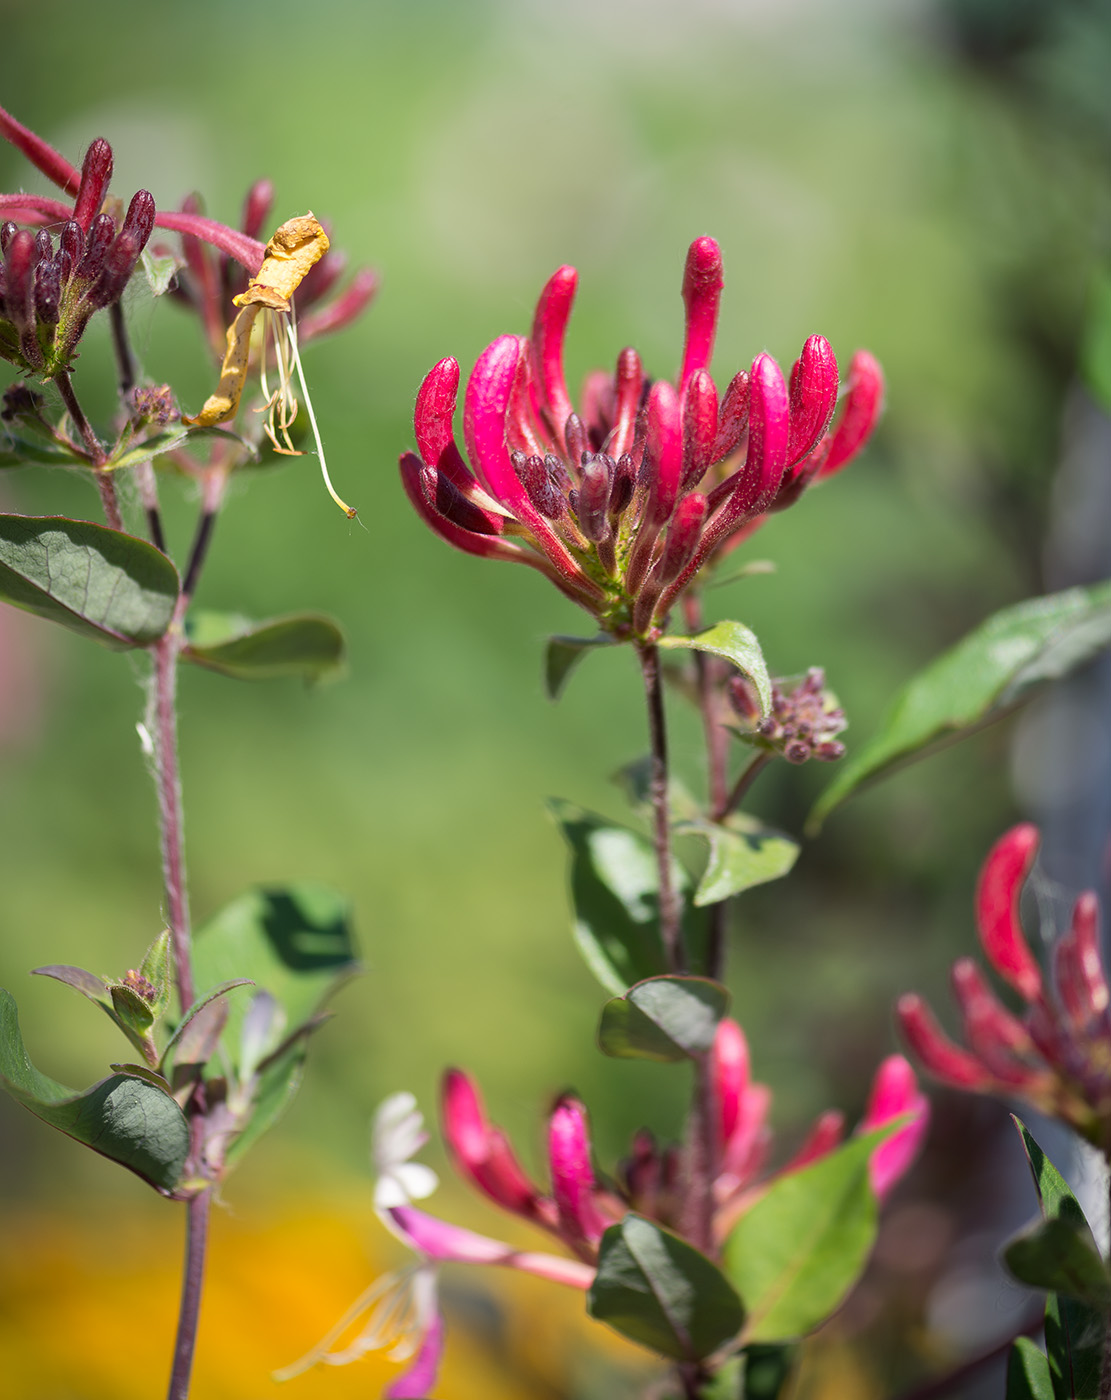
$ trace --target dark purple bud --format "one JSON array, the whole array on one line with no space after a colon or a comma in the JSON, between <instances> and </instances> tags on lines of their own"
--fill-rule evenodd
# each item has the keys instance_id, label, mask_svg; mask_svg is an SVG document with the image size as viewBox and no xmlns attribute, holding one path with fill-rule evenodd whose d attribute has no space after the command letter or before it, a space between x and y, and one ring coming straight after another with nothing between
<instances>
[{"instance_id":1,"label":"dark purple bud","mask_svg":"<svg viewBox=\"0 0 1111 1400\"><path fill-rule=\"evenodd\" d=\"M0 253L6 254L12 239L18 231L17 225L13 222L9 220L0 225Z\"/></svg>"},{"instance_id":2,"label":"dark purple bud","mask_svg":"<svg viewBox=\"0 0 1111 1400\"><path fill-rule=\"evenodd\" d=\"M529 455L516 451L510 454L514 471L536 509L547 519L558 519L566 512L566 501L553 482L543 459L537 455Z\"/></svg>"},{"instance_id":3,"label":"dark purple bud","mask_svg":"<svg viewBox=\"0 0 1111 1400\"><path fill-rule=\"evenodd\" d=\"M260 179L251 186L245 199L241 221L241 229L248 237L257 238L272 208L274 200L274 188L272 182L267 179Z\"/></svg>"},{"instance_id":4,"label":"dark purple bud","mask_svg":"<svg viewBox=\"0 0 1111 1400\"><path fill-rule=\"evenodd\" d=\"M63 225L60 236L59 243L60 251L69 257L71 268L76 266L82 255L84 247L84 235L80 225L75 221L71 220Z\"/></svg>"},{"instance_id":5,"label":"dark purple bud","mask_svg":"<svg viewBox=\"0 0 1111 1400\"><path fill-rule=\"evenodd\" d=\"M17 230L9 243L5 262L6 282L5 293L9 319L21 332L30 329L33 324L33 272L37 256L34 237L28 229Z\"/></svg>"},{"instance_id":6,"label":"dark purple bud","mask_svg":"<svg viewBox=\"0 0 1111 1400\"><path fill-rule=\"evenodd\" d=\"M74 261L70 254L63 251L58 253L55 261L58 268L60 286L65 287L72 276Z\"/></svg>"},{"instance_id":7,"label":"dark purple bud","mask_svg":"<svg viewBox=\"0 0 1111 1400\"><path fill-rule=\"evenodd\" d=\"M587 429L577 414L572 413L568 416L565 426L565 440L570 464L573 471L578 471L584 463L582 457L590 451Z\"/></svg>"},{"instance_id":8,"label":"dark purple bud","mask_svg":"<svg viewBox=\"0 0 1111 1400\"><path fill-rule=\"evenodd\" d=\"M549 452L543 460L548 473L556 489L565 495L571 488L572 484L571 479L561 458L555 454Z\"/></svg>"},{"instance_id":9,"label":"dark purple bud","mask_svg":"<svg viewBox=\"0 0 1111 1400\"><path fill-rule=\"evenodd\" d=\"M735 674L729 678L727 689L728 698L733 708L741 719L750 725L757 725L761 720L761 708L754 686L743 675Z\"/></svg>"},{"instance_id":10,"label":"dark purple bud","mask_svg":"<svg viewBox=\"0 0 1111 1400\"><path fill-rule=\"evenodd\" d=\"M422 465L419 475L419 487L428 504L451 523L465 530L479 534L495 534L486 513L468 500L446 476L434 467Z\"/></svg>"},{"instance_id":11,"label":"dark purple bud","mask_svg":"<svg viewBox=\"0 0 1111 1400\"><path fill-rule=\"evenodd\" d=\"M690 493L681 500L668 530L667 538L659 569L659 580L664 585L672 582L682 571L692 558L700 540L707 511L707 497L698 493Z\"/></svg>"},{"instance_id":12,"label":"dark purple bud","mask_svg":"<svg viewBox=\"0 0 1111 1400\"><path fill-rule=\"evenodd\" d=\"M622 515L629 505L634 493L636 481L636 470L631 453L625 452L620 456L615 465L609 504L610 519L615 520Z\"/></svg>"},{"instance_id":13,"label":"dark purple bud","mask_svg":"<svg viewBox=\"0 0 1111 1400\"><path fill-rule=\"evenodd\" d=\"M91 282L100 272L104 264L105 256L115 237L116 232L114 222L109 214L98 214L93 220L88 230L83 254L77 263L74 273L75 278L82 282Z\"/></svg>"},{"instance_id":14,"label":"dark purple bud","mask_svg":"<svg viewBox=\"0 0 1111 1400\"><path fill-rule=\"evenodd\" d=\"M42 419L42 412L45 402L44 398L22 383L15 383L4 391L0 411L0 419L9 422L24 419L31 419L41 423Z\"/></svg>"},{"instance_id":15,"label":"dark purple bud","mask_svg":"<svg viewBox=\"0 0 1111 1400\"><path fill-rule=\"evenodd\" d=\"M44 230L39 230L36 234L34 239L37 261L46 258L52 258L54 252L53 241L49 233Z\"/></svg>"},{"instance_id":16,"label":"dark purple bud","mask_svg":"<svg viewBox=\"0 0 1111 1400\"><path fill-rule=\"evenodd\" d=\"M156 207L154 199L150 192L141 189L134 194L131 200L121 228L121 237L126 235L136 240L140 254L147 244L154 227L156 212Z\"/></svg>"},{"instance_id":17,"label":"dark purple bud","mask_svg":"<svg viewBox=\"0 0 1111 1400\"><path fill-rule=\"evenodd\" d=\"M811 746L807 743L800 741L788 742L783 751L784 757L788 762L798 765L806 762L811 753Z\"/></svg>"},{"instance_id":18,"label":"dark purple bud","mask_svg":"<svg viewBox=\"0 0 1111 1400\"><path fill-rule=\"evenodd\" d=\"M584 463L583 471L578 494L577 517L580 528L589 541L600 542L609 536L610 528L607 512L610 490L610 475L605 461L599 457L593 457Z\"/></svg>"},{"instance_id":19,"label":"dark purple bud","mask_svg":"<svg viewBox=\"0 0 1111 1400\"><path fill-rule=\"evenodd\" d=\"M85 303L94 309L106 307L119 299L127 285L154 226L155 207L153 198L147 191L139 191L132 199L120 233L105 255L100 273L92 287L85 294Z\"/></svg>"},{"instance_id":20,"label":"dark purple bud","mask_svg":"<svg viewBox=\"0 0 1111 1400\"><path fill-rule=\"evenodd\" d=\"M54 257L41 259L35 269L34 282L34 304L36 316L40 322L50 326L58 323L62 284L59 263Z\"/></svg>"},{"instance_id":21,"label":"dark purple bud","mask_svg":"<svg viewBox=\"0 0 1111 1400\"><path fill-rule=\"evenodd\" d=\"M712 461L717 462L731 455L739 446L748 422L750 376L747 371L741 371L736 375L727 388L720 410L717 432L711 453Z\"/></svg>"},{"instance_id":22,"label":"dark purple bud","mask_svg":"<svg viewBox=\"0 0 1111 1400\"><path fill-rule=\"evenodd\" d=\"M845 752L845 745L837 740L829 740L818 745L814 750L814 757L824 761L834 761L843 757Z\"/></svg>"},{"instance_id":23,"label":"dark purple bud","mask_svg":"<svg viewBox=\"0 0 1111 1400\"><path fill-rule=\"evenodd\" d=\"M113 155L109 143L102 138L96 138L89 147L83 163L80 184L74 207L73 218L87 234L93 221L102 207L113 168Z\"/></svg>"}]
</instances>

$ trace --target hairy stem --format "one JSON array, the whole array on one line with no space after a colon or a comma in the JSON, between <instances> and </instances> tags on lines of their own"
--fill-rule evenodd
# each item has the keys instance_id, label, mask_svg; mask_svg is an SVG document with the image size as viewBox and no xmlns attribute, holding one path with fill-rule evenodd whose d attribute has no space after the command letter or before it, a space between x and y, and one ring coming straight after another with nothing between
<instances>
[{"instance_id":1,"label":"hairy stem","mask_svg":"<svg viewBox=\"0 0 1111 1400\"><path fill-rule=\"evenodd\" d=\"M184 642L182 624L187 597L183 592L168 631L152 648L153 671L146 726L154 744L154 773L158 798L161 856L178 994L182 1010L186 1010L195 999L191 962L191 927L185 872L183 812L178 759L176 702L177 660Z\"/></svg>"},{"instance_id":2,"label":"hairy stem","mask_svg":"<svg viewBox=\"0 0 1111 1400\"><path fill-rule=\"evenodd\" d=\"M134 387L136 378L134 360L131 351L121 304L117 301L110 307L110 322L119 378L118 386L121 399L125 399Z\"/></svg>"},{"instance_id":3,"label":"hairy stem","mask_svg":"<svg viewBox=\"0 0 1111 1400\"><path fill-rule=\"evenodd\" d=\"M692 1098L684 1145L684 1165L683 1198L680 1216L680 1233L710 1258L714 1255L713 1215L714 1211L713 1187L718 1171L717 1116L712 1074L708 1056L702 1055L695 1060Z\"/></svg>"},{"instance_id":4,"label":"hairy stem","mask_svg":"<svg viewBox=\"0 0 1111 1400\"><path fill-rule=\"evenodd\" d=\"M651 746L651 768L650 793L654 822L654 842L659 884L659 910L661 941L669 966L676 972L686 971L686 955L680 921L678 895L673 882L668 793L668 751L658 646L650 643L638 643L637 650L645 686Z\"/></svg>"},{"instance_id":5,"label":"hairy stem","mask_svg":"<svg viewBox=\"0 0 1111 1400\"><path fill-rule=\"evenodd\" d=\"M55 377L56 384L70 418L80 434L94 466L100 466L106 459L106 453L79 404L68 371L61 371Z\"/></svg>"},{"instance_id":6,"label":"hairy stem","mask_svg":"<svg viewBox=\"0 0 1111 1400\"><path fill-rule=\"evenodd\" d=\"M771 760L772 754L765 752L757 754L739 776L723 807L713 811L713 819L720 822L738 808L755 779Z\"/></svg>"},{"instance_id":7,"label":"hairy stem","mask_svg":"<svg viewBox=\"0 0 1111 1400\"><path fill-rule=\"evenodd\" d=\"M207 1186L187 1201L186 1245L179 1316L167 1400L185 1400L189 1393L198 1326L203 1283L212 1187Z\"/></svg>"}]
</instances>

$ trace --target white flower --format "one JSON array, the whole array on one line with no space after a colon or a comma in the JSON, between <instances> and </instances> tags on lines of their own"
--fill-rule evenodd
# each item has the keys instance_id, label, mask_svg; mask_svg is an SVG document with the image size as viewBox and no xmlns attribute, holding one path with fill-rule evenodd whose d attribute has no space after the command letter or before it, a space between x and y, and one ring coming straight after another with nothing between
<instances>
[{"instance_id":1,"label":"white flower","mask_svg":"<svg viewBox=\"0 0 1111 1400\"><path fill-rule=\"evenodd\" d=\"M422 1116L411 1093L400 1092L388 1097L379 1107L372 1122L371 1143L371 1158L376 1177L374 1204L379 1213L429 1197L438 1186L438 1178L430 1167L410 1160L428 1140Z\"/></svg>"}]
</instances>

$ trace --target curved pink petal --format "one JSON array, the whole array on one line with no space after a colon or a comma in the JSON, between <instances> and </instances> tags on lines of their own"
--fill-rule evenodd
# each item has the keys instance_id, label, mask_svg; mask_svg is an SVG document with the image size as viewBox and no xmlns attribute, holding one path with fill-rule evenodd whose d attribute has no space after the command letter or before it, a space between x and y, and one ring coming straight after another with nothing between
<instances>
[{"instance_id":1,"label":"curved pink petal","mask_svg":"<svg viewBox=\"0 0 1111 1400\"><path fill-rule=\"evenodd\" d=\"M412 1207L397 1207L386 1212L410 1247L429 1258L440 1261L506 1266L585 1290L593 1281L595 1270L582 1262L540 1252L520 1251L507 1244L448 1223Z\"/></svg>"},{"instance_id":2,"label":"curved pink petal","mask_svg":"<svg viewBox=\"0 0 1111 1400\"><path fill-rule=\"evenodd\" d=\"M458 363L452 356L437 363L425 377L418 392L414 413L414 430L419 453L425 462L437 466L460 490L467 491L473 487L475 480L462 458L455 441L453 423L456 409L460 371Z\"/></svg>"},{"instance_id":3,"label":"curved pink petal","mask_svg":"<svg viewBox=\"0 0 1111 1400\"><path fill-rule=\"evenodd\" d=\"M652 384L647 403L647 438L645 451L650 460L652 474L647 515L658 527L670 518L678 499L683 467L683 441L678 393L668 381L660 380Z\"/></svg>"},{"instance_id":4,"label":"curved pink petal","mask_svg":"<svg viewBox=\"0 0 1111 1400\"><path fill-rule=\"evenodd\" d=\"M858 350L851 361L845 406L834 434L830 452L821 470L823 478L839 470L866 445L882 413L884 393L884 379L881 367L868 351Z\"/></svg>"},{"instance_id":5,"label":"curved pink petal","mask_svg":"<svg viewBox=\"0 0 1111 1400\"><path fill-rule=\"evenodd\" d=\"M442 1088L442 1116L444 1136L457 1167L468 1180L498 1205L528 1218L548 1224L540 1192L529 1180L512 1151L504 1134L488 1120L475 1082L463 1071L452 1069L445 1072Z\"/></svg>"},{"instance_id":6,"label":"curved pink petal","mask_svg":"<svg viewBox=\"0 0 1111 1400\"><path fill-rule=\"evenodd\" d=\"M903 1056L893 1055L884 1060L876 1072L866 1110L858 1131L865 1134L908 1114L911 1120L878 1146L870 1156L871 1185L881 1201L909 1168L919 1149L928 1127L930 1112L929 1102L921 1092L913 1069Z\"/></svg>"},{"instance_id":7,"label":"curved pink petal","mask_svg":"<svg viewBox=\"0 0 1111 1400\"><path fill-rule=\"evenodd\" d=\"M685 343L679 381L680 391L685 388L691 376L698 370L708 368L712 358L723 279L723 265L720 247L712 237L704 236L693 241L688 251L684 272L682 293L686 311Z\"/></svg>"},{"instance_id":8,"label":"curved pink petal","mask_svg":"<svg viewBox=\"0 0 1111 1400\"><path fill-rule=\"evenodd\" d=\"M635 349L626 346L618 356L614 378L614 423L611 440L607 448L616 459L632 449L639 411L644 378L641 360Z\"/></svg>"},{"instance_id":9,"label":"curved pink petal","mask_svg":"<svg viewBox=\"0 0 1111 1400\"><path fill-rule=\"evenodd\" d=\"M595 1208L593 1197L596 1188L585 1107L578 1101L566 1095L557 1103L549 1121L548 1136L549 1165L561 1233L573 1247L585 1242L594 1246L604 1232L607 1223Z\"/></svg>"},{"instance_id":10,"label":"curved pink petal","mask_svg":"<svg viewBox=\"0 0 1111 1400\"><path fill-rule=\"evenodd\" d=\"M1080 895L1075 904L1070 930L1056 945L1056 978L1059 993L1068 1013L1076 1024L1083 1025L1105 1014L1111 999L1101 951L1099 901L1094 891L1086 891Z\"/></svg>"},{"instance_id":11,"label":"curved pink petal","mask_svg":"<svg viewBox=\"0 0 1111 1400\"><path fill-rule=\"evenodd\" d=\"M425 1332L416 1356L404 1372L388 1385L383 1393L384 1400L427 1400L436 1382L443 1354L445 1329L442 1315L437 1311Z\"/></svg>"},{"instance_id":12,"label":"curved pink petal","mask_svg":"<svg viewBox=\"0 0 1111 1400\"><path fill-rule=\"evenodd\" d=\"M952 985L963 1017L965 1037L972 1052L1002 1083L1020 1087L1030 1084L1040 1076L1019 1058L1028 1055L1034 1048L1028 1029L1000 1003L971 959L961 958L952 968Z\"/></svg>"},{"instance_id":13,"label":"curved pink petal","mask_svg":"<svg viewBox=\"0 0 1111 1400\"><path fill-rule=\"evenodd\" d=\"M534 317L530 342L535 384L540 407L546 419L550 432L564 451L564 428L572 407L566 385L563 366L563 347L566 330L574 299L578 274L572 266L562 266L554 273L541 292Z\"/></svg>"},{"instance_id":14,"label":"curved pink petal","mask_svg":"<svg viewBox=\"0 0 1111 1400\"><path fill-rule=\"evenodd\" d=\"M995 1086L995 1078L979 1059L957 1046L944 1034L926 1003L915 993L901 996L896 1006L896 1014L904 1040L925 1069L942 1082L956 1088L985 1092Z\"/></svg>"},{"instance_id":15,"label":"curved pink petal","mask_svg":"<svg viewBox=\"0 0 1111 1400\"><path fill-rule=\"evenodd\" d=\"M992 966L1029 1003L1042 994L1042 974L1023 933L1019 916L1019 904L1022 888L1035 860L1040 839L1037 827L1027 823L1015 827L1000 838L990 851L981 870L976 892L976 917L981 943Z\"/></svg>"}]
</instances>

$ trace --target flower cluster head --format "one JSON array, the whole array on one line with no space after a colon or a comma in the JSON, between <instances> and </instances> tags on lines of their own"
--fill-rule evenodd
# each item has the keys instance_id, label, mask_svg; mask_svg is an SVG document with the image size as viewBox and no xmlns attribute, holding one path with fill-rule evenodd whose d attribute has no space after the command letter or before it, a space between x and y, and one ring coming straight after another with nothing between
<instances>
[{"instance_id":1,"label":"flower cluster head","mask_svg":"<svg viewBox=\"0 0 1111 1400\"><path fill-rule=\"evenodd\" d=\"M845 745L835 737L847 727L845 715L832 693L826 689L824 671L814 666L797 685L781 679L773 683L771 711L761 718L760 705L752 685L743 675L735 674L727 681L729 701L744 727L742 737L751 745L767 753L780 755L793 764L801 764L812 758L833 762L844 755Z\"/></svg>"},{"instance_id":2,"label":"flower cluster head","mask_svg":"<svg viewBox=\"0 0 1111 1400\"><path fill-rule=\"evenodd\" d=\"M47 379L69 369L79 340L92 314L118 302L153 231L156 214L154 198L144 189L134 195L125 213L107 195L114 159L109 142L99 138L89 146L77 183L72 208L58 202L21 195L0 195L0 212L10 215L0 226L0 249L4 258L0 278L0 355L22 369ZM19 228L12 215L35 225L48 221L53 228Z\"/></svg>"},{"instance_id":3,"label":"flower cluster head","mask_svg":"<svg viewBox=\"0 0 1111 1400\"><path fill-rule=\"evenodd\" d=\"M828 341L816 334L807 341L787 380L772 356L761 354L720 393L709 373L723 280L720 248L707 236L690 246L683 282L687 332L677 382L648 379L636 350L622 349L612 376L600 370L587 377L578 410L572 405L563 372L563 342L576 288L576 271L565 265L554 274L540 295L530 336L501 335L480 356L466 387L464 406L465 461L452 434L460 371L451 357L435 365L422 384L413 418L419 455L405 452L400 463L404 487L418 513L444 540L469 553L525 563L539 570L616 636L648 636L665 620L674 601L703 565L746 538L766 514L794 503L811 482L839 470L867 442L881 409L882 376L876 361L863 350L854 357L841 413L834 424L839 391L837 362Z\"/></svg>"},{"instance_id":4,"label":"flower cluster head","mask_svg":"<svg viewBox=\"0 0 1111 1400\"><path fill-rule=\"evenodd\" d=\"M952 986L961 1011L967 1050L947 1038L921 996L906 994L896 1007L904 1038L924 1067L939 1080L955 1088L1024 1099L1046 1114L1063 1120L1111 1157L1111 996L1100 950L1099 905L1095 892L1084 892L1075 903L1069 929L1054 942L1051 978L1046 978L1024 934L1020 918L1020 896L1035 860L1039 842L1038 828L1024 823L1003 835L984 862L976 894L976 918L981 945L990 965L1025 1005L1018 1016L1002 1005L971 958L961 958L952 969Z\"/></svg>"}]
</instances>

